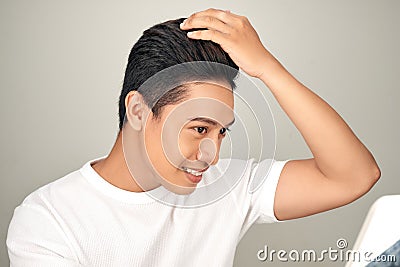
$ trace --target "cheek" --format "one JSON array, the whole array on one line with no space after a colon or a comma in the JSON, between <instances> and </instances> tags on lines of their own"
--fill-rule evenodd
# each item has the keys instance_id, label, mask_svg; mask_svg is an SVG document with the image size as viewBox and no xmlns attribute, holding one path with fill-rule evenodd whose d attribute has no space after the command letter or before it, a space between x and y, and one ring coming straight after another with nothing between
<instances>
[{"instance_id":1,"label":"cheek","mask_svg":"<svg viewBox=\"0 0 400 267\"><path fill-rule=\"evenodd\" d=\"M193 138L190 134L182 132L179 137L179 148L180 152L185 159L194 160L195 160L195 156L198 150L198 148L200 140L197 140Z\"/></svg>"},{"instance_id":2,"label":"cheek","mask_svg":"<svg viewBox=\"0 0 400 267\"><path fill-rule=\"evenodd\" d=\"M148 155L151 161L154 163L154 160L157 156L162 151L161 140L161 135L160 131L156 128L152 128L148 127L146 128L145 137L145 148Z\"/></svg>"}]
</instances>

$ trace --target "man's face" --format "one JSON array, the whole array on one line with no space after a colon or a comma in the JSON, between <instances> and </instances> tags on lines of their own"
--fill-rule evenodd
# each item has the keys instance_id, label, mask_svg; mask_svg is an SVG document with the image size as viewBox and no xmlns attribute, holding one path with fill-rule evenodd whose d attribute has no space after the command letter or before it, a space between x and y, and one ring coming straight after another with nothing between
<instances>
[{"instance_id":1,"label":"man's face","mask_svg":"<svg viewBox=\"0 0 400 267\"><path fill-rule=\"evenodd\" d=\"M217 163L221 144L226 134L227 128L234 122L234 114L233 110L234 102L232 90L227 86L223 86L212 83L191 84L188 90L188 95L185 100L177 104L164 106L159 117L155 119L150 115L146 123L144 136L146 152L153 168L159 178L162 185L171 191L180 194L187 194L193 191L202 178L202 174L209 166Z\"/></svg>"}]
</instances>

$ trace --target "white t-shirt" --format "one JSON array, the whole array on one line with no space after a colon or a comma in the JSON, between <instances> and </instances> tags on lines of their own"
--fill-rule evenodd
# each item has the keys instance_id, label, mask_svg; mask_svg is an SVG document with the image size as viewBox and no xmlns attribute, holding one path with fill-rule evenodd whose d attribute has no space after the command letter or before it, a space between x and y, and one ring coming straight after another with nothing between
<instances>
[{"instance_id":1,"label":"white t-shirt","mask_svg":"<svg viewBox=\"0 0 400 267\"><path fill-rule=\"evenodd\" d=\"M195 208L181 208L163 204L151 197L146 192L140 193L130 192L115 187L99 176L91 166L92 161L85 164L82 168L40 188L31 194L16 208L8 230L7 245L11 266L147 266L232 266L236 247L241 238L253 223L269 223L279 221L274 217L273 207L276 188L281 171L286 161L265 160L259 163L249 160L226 160L220 159L217 165L211 167L203 175L212 175L222 170L228 161L243 175L228 194L211 204ZM248 191L261 164L270 167L264 182L253 194Z\"/></svg>"}]
</instances>

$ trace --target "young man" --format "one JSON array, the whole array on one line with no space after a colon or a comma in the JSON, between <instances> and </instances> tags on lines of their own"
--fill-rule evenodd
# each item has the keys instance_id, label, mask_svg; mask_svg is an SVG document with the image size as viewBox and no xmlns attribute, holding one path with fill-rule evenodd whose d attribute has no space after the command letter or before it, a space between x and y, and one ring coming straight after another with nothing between
<instances>
[{"instance_id":1,"label":"young man","mask_svg":"<svg viewBox=\"0 0 400 267\"><path fill-rule=\"evenodd\" d=\"M171 21L157 25L146 31L131 50L120 100L120 131L113 149L107 157L89 162L81 169L37 190L25 199L15 212L9 228L7 244L12 266L232 266L236 244L253 223L263 223L302 217L342 206L364 195L380 177L380 171L373 157L341 118L328 104L299 82L264 48L257 34L247 19L227 11L210 9L193 14L181 24L182 20ZM227 129L233 122L233 76L229 72L215 70L212 65L189 68L189 74L202 70L191 82L179 85L158 95L154 93L154 86L145 86L148 79L176 65L196 61L210 61L225 65L230 69L238 67L251 76L259 78L265 83L304 138L314 157L309 159L285 161L271 161L271 167L262 186L251 194L248 187L263 167L261 163L233 159L233 166L227 173L223 171L228 164L225 160L218 161L219 149ZM228 181L233 177L241 176L230 191L211 203L190 209L164 203L165 189L184 201L197 193L202 182L217 176ZM213 193L212 182L207 192Z\"/></svg>"}]
</instances>

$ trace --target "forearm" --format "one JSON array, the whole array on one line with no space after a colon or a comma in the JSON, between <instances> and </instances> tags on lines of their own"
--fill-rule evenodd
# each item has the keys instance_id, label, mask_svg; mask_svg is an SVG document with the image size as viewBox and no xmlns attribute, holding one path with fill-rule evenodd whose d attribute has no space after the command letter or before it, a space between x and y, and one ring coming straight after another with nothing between
<instances>
[{"instance_id":1,"label":"forearm","mask_svg":"<svg viewBox=\"0 0 400 267\"><path fill-rule=\"evenodd\" d=\"M360 179L365 179L369 176L376 176L379 170L373 157L366 147L359 140L345 122L330 105L310 90L295 79L272 55L269 55L264 62L261 80L268 86L282 108L300 132L311 151L320 170L327 178L336 179L347 179L351 177L363 177Z\"/></svg>"}]
</instances>

